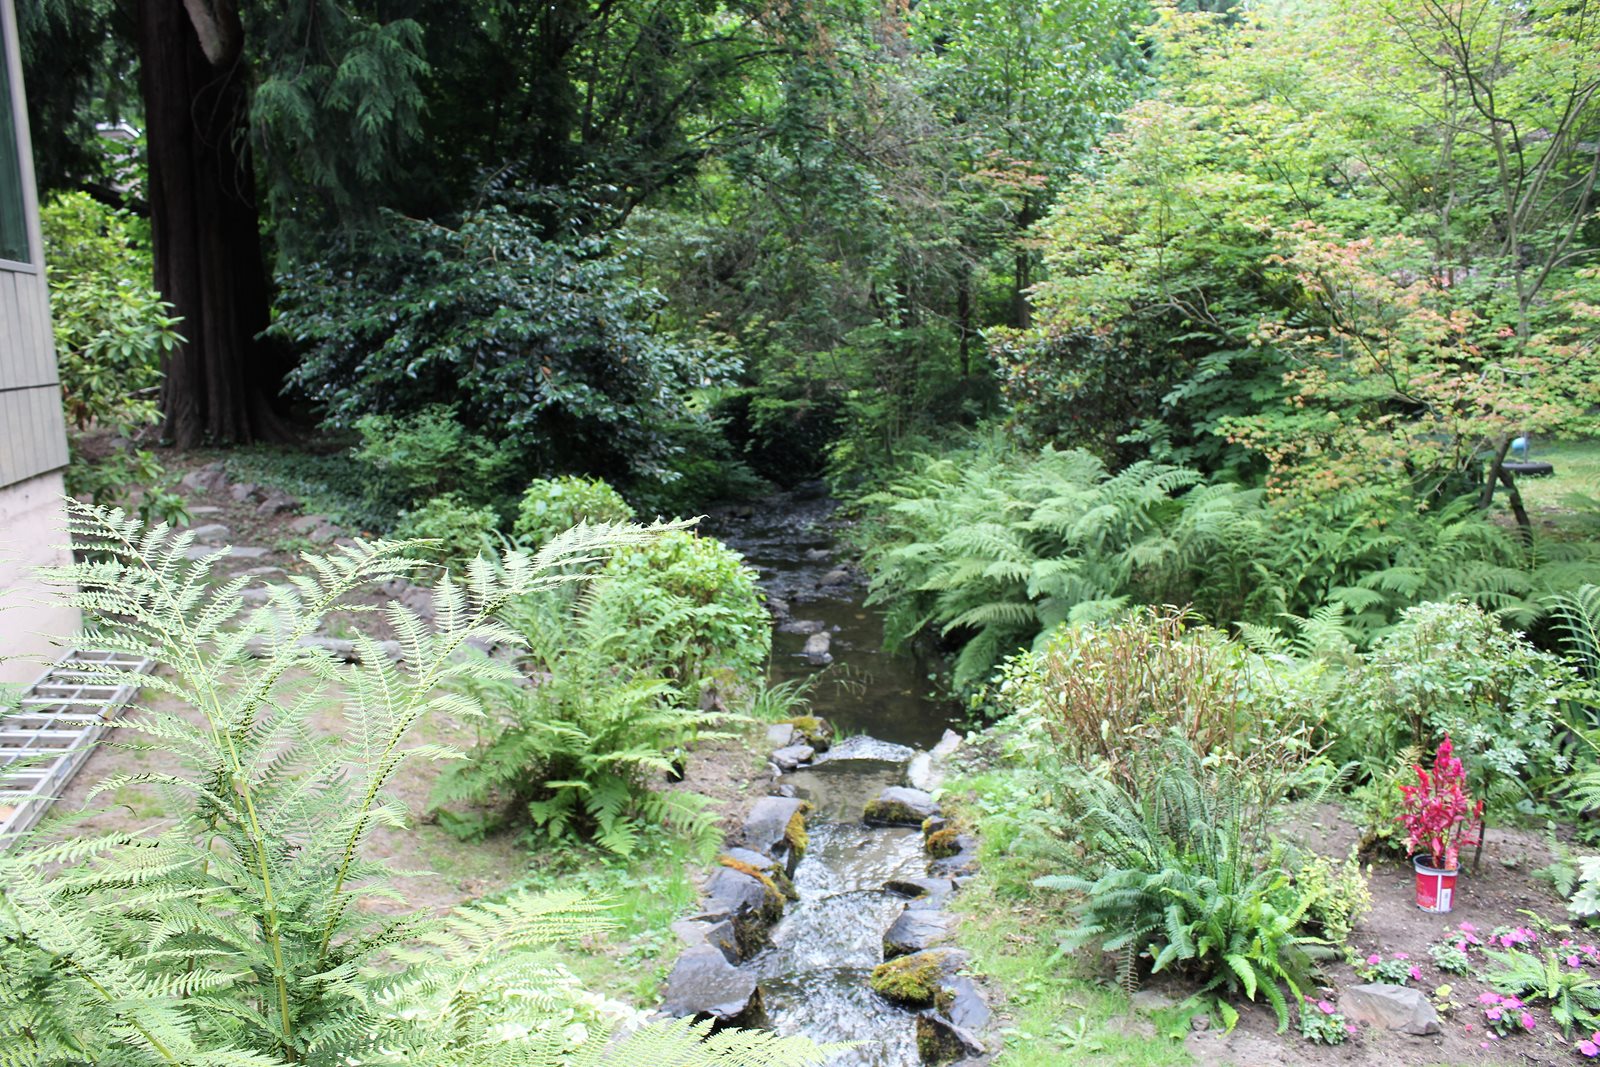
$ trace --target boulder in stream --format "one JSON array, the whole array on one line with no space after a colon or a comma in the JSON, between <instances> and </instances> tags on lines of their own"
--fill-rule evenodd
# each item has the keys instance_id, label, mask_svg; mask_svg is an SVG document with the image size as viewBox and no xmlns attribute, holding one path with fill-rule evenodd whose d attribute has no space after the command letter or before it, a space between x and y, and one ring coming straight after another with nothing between
<instances>
[{"instance_id":1,"label":"boulder in stream","mask_svg":"<svg viewBox=\"0 0 1600 1067\"><path fill-rule=\"evenodd\" d=\"M795 798L770 796L759 799L747 816L743 830L743 840L745 847L780 860L786 873L792 874L807 844L804 813L808 806L805 801Z\"/></svg>"},{"instance_id":2,"label":"boulder in stream","mask_svg":"<svg viewBox=\"0 0 1600 1067\"><path fill-rule=\"evenodd\" d=\"M772 752L769 758L774 765L782 772L790 772L813 759L816 753L812 747L801 743L783 747Z\"/></svg>"},{"instance_id":3,"label":"boulder in stream","mask_svg":"<svg viewBox=\"0 0 1600 1067\"><path fill-rule=\"evenodd\" d=\"M819 631L807 637L802 653L809 664L816 666L825 666L833 662L833 658L829 650L831 643L831 634L826 631Z\"/></svg>"},{"instance_id":4,"label":"boulder in stream","mask_svg":"<svg viewBox=\"0 0 1600 1067\"><path fill-rule=\"evenodd\" d=\"M687 949L678 959L668 979L662 1009L674 1017L711 1017L725 1024L749 1027L763 1023L761 994L754 975L733 966L717 948L710 945L699 945Z\"/></svg>"},{"instance_id":5,"label":"boulder in stream","mask_svg":"<svg viewBox=\"0 0 1600 1067\"><path fill-rule=\"evenodd\" d=\"M740 959L734 925L730 918L714 919L696 917L671 923L671 929L684 943L687 948L709 945L717 949L731 963L737 963Z\"/></svg>"},{"instance_id":6,"label":"boulder in stream","mask_svg":"<svg viewBox=\"0 0 1600 1067\"><path fill-rule=\"evenodd\" d=\"M878 965L870 974L868 982L873 991L892 1003L911 1008L933 1008L939 1000L941 991L969 957L964 951L957 949L934 949L897 957Z\"/></svg>"},{"instance_id":7,"label":"boulder in stream","mask_svg":"<svg viewBox=\"0 0 1600 1067\"><path fill-rule=\"evenodd\" d=\"M953 935L958 918L948 913L932 909L913 909L907 908L897 919L885 934L883 940L884 958L891 959L898 956L922 952L947 940Z\"/></svg>"},{"instance_id":8,"label":"boulder in stream","mask_svg":"<svg viewBox=\"0 0 1600 1067\"><path fill-rule=\"evenodd\" d=\"M898 896L910 898L907 908L914 909L940 908L955 891L955 883L949 878L927 877L892 879L884 883L885 890Z\"/></svg>"},{"instance_id":9,"label":"boulder in stream","mask_svg":"<svg viewBox=\"0 0 1600 1067\"><path fill-rule=\"evenodd\" d=\"M732 923L740 958L752 956L769 942L769 930L782 916L785 904L785 893L772 877L751 867L726 860L707 882L704 915L712 921L724 917Z\"/></svg>"},{"instance_id":10,"label":"boulder in stream","mask_svg":"<svg viewBox=\"0 0 1600 1067\"><path fill-rule=\"evenodd\" d=\"M793 731L792 739L789 743L803 742L820 753L828 750L834 733L832 726L826 719L818 716L806 715L783 720L779 725L786 725L791 727Z\"/></svg>"},{"instance_id":11,"label":"boulder in stream","mask_svg":"<svg viewBox=\"0 0 1600 1067\"><path fill-rule=\"evenodd\" d=\"M946 1016L935 1011L925 1011L917 1016L917 1045L921 1062L928 1065L952 1063L974 1056L981 1056L986 1050L975 1034L957 1025Z\"/></svg>"},{"instance_id":12,"label":"boulder in stream","mask_svg":"<svg viewBox=\"0 0 1600 1067\"><path fill-rule=\"evenodd\" d=\"M863 813L863 821L872 826L895 826L920 827L925 820L938 814L940 809L930 794L922 790L897 786L892 786L883 790L878 797L866 804Z\"/></svg>"},{"instance_id":13,"label":"boulder in stream","mask_svg":"<svg viewBox=\"0 0 1600 1067\"><path fill-rule=\"evenodd\" d=\"M826 624L820 620L810 620L790 619L777 626L780 632L809 636L823 632L826 628Z\"/></svg>"}]
</instances>

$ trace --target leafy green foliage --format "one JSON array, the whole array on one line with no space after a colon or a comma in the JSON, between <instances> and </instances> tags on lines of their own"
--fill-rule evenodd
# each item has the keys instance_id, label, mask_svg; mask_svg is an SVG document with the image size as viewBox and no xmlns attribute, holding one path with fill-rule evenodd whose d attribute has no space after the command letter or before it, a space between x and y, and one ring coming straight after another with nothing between
<instances>
[{"instance_id":1,"label":"leafy green foliage","mask_svg":"<svg viewBox=\"0 0 1600 1067\"><path fill-rule=\"evenodd\" d=\"M547 237L529 217L498 204L470 214L455 228L388 216L385 237L357 250L343 249L281 277L280 314L271 332L306 352L292 379L320 405L332 426L349 426L372 414L413 415L439 404L451 405L467 431L487 438L521 473L579 467L613 478L660 473L676 446L662 428L691 414L685 405L689 389L724 378L730 367L714 355L677 343L651 324L660 299L635 281L604 241L564 232Z\"/></svg>"},{"instance_id":2,"label":"leafy green foliage","mask_svg":"<svg viewBox=\"0 0 1600 1067\"><path fill-rule=\"evenodd\" d=\"M494 500L495 492L513 474L513 457L484 437L466 430L448 405L430 405L408 415L366 414L353 424L361 439L353 455L365 469L364 492L372 508L402 509L439 496L458 493L479 504Z\"/></svg>"},{"instance_id":3,"label":"leafy green foliage","mask_svg":"<svg viewBox=\"0 0 1600 1067\"><path fill-rule=\"evenodd\" d=\"M67 473L68 491L82 499L107 504L126 500L131 486L144 485L151 490L140 506L146 518L173 520L182 517L181 505L159 490L166 473L156 456L137 441L159 418L156 400L163 357L180 343L179 321L151 285L148 239L133 216L106 208L81 192L56 196L41 209L57 366L66 418L76 432L71 435L72 460ZM92 429L110 438L127 438L127 445L84 442L84 434Z\"/></svg>"},{"instance_id":4,"label":"leafy green foliage","mask_svg":"<svg viewBox=\"0 0 1600 1067\"><path fill-rule=\"evenodd\" d=\"M559 538L534 557L508 553L499 569L480 560L460 584L445 579L436 590L434 628L399 604L384 610L402 650L397 663L366 633L354 637L362 662L347 664L302 643L355 588L406 574L416 567L400 542L361 543L326 557L306 557L307 572L275 587L265 605L247 609L238 598L245 579L211 583L212 556L190 561L191 536L141 528L118 513L75 507L72 530L86 557L52 575L87 614L91 646L159 660L165 669L147 677L105 667L95 680L152 689L186 713L142 707L117 727L177 759L175 769L109 780L99 788L157 788L168 793L170 822L144 832L83 837L68 823L58 832L38 833L0 861L7 894L0 915L0 1047L9 1063L99 1061L126 1064L266 1065L312 1062L486 1064L619 1063L649 1054L666 1063L808 1064L826 1055L810 1044L728 1032L702 1045L707 1030L682 1021L612 1040L624 1012L576 987L548 947L597 933L608 924L595 906L569 897L525 898L469 906L441 919L395 906L394 873L364 847L375 827L403 822L404 809L386 790L405 761L440 754L410 736L424 715L471 710L462 696L438 690L441 681L507 677L505 665L460 655L469 639L516 643L518 635L493 619L510 601L569 583L604 552L652 533L631 529L580 530ZM326 734L309 728L308 716L328 700L344 712L344 730Z\"/></svg>"},{"instance_id":5,"label":"leafy green foliage","mask_svg":"<svg viewBox=\"0 0 1600 1067\"><path fill-rule=\"evenodd\" d=\"M623 669L642 670L658 675L673 684L679 701L690 706L738 690L755 688L770 651L771 628L753 570L721 542L686 531L674 531L652 542L619 550L607 564L585 611L612 634L611 653Z\"/></svg>"},{"instance_id":6,"label":"leafy green foliage","mask_svg":"<svg viewBox=\"0 0 1600 1067\"><path fill-rule=\"evenodd\" d=\"M889 605L888 636L900 642L929 627L962 650L954 666L958 686L983 682L996 661L1066 623L1111 618L1138 604L1189 604L1201 619L1219 627L1251 622L1256 643L1266 649L1273 643L1262 627L1291 631L1334 626L1349 643L1364 645L1393 625L1405 607L1465 596L1524 626L1551 610L1546 595L1581 580L1600 566L1594 546L1520 537L1488 520L1465 499L1424 511L1372 490L1354 490L1303 509L1268 500L1262 492L1169 465L1139 462L1113 474L1086 452L1028 451L984 441L938 459L921 458L885 490L863 499L870 517L861 534L873 576L871 602Z\"/></svg>"},{"instance_id":7,"label":"leafy green foliage","mask_svg":"<svg viewBox=\"0 0 1600 1067\"><path fill-rule=\"evenodd\" d=\"M1299 1001L1312 982L1314 959L1326 944L1305 929L1315 896L1294 882L1289 858L1280 846L1269 846L1258 833L1254 807L1266 801L1236 769L1209 767L1182 741L1170 744L1139 766L1142 784L1137 795L1092 773L1068 771L1066 802L1079 825L1084 849L1083 873L1041 877L1036 885L1083 894L1074 925L1064 934L1064 950L1092 945L1121 957L1120 978L1126 985L1136 982L1142 960L1153 974L1169 970L1191 973L1201 984L1201 994L1262 996L1277 1013L1282 1031L1289 1024L1288 998Z\"/></svg>"},{"instance_id":8,"label":"leafy green foliage","mask_svg":"<svg viewBox=\"0 0 1600 1067\"><path fill-rule=\"evenodd\" d=\"M483 554L494 559L499 542L497 535L499 517L493 509L486 507L471 507L454 493L429 499L413 509L401 512L395 527L396 537L434 542L424 547L418 546L417 552L449 567L459 568Z\"/></svg>"},{"instance_id":9,"label":"leafy green foliage","mask_svg":"<svg viewBox=\"0 0 1600 1067\"><path fill-rule=\"evenodd\" d=\"M580 523L615 523L632 521L635 517L634 511L610 485L599 479L565 476L554 479L537 479L530 483L522 495L513 526L513 534L524 543L536 546Z\"/></svg>"},{"instance_id":10,"label":"leafy green foliage","mask_svg":"<svg viewBox=\"0 0 1600 1067\"><path fill-rule=\"evenodd\" d=\"M1519 635L1504 631L1493 616L1470 604L1434 602L1405 610L1398 625L1377 641L1358 669L1352 671L1330 713L1342 732L1336 749L1378 772L1393 766L1400 751L1411 746L1427 751L1448 733L1467 769L1472 794L1502 808L1526 793L1534 781L1565 773L1570 763L1557 744L1563 691L1574 687L1577 677L1559 657L1535 649Z\"/></svg>"},{"instance_id":11,"label":"leafy green foliage","mask_svg":"<svg viewBox=\"0 0 1600 1067\"><path fill-rule=\"evenodd\" d=\"M1532 1004L1546 1003L1556 1023L1569 1035L1575 1025L1587 1030L1600 1026L1600 983L1584 969L1565 967L1558 951L1553 948L1544 948L1536 952L1519 949L1503 952L1485 949L1484 955L1493 963L1484 973L1485 981L1502 992L1515 995Z\"/></svg>"},{"instance_id":12,"label":"leafy green foliage","mask_svg":"<svg viewBox=\"0 0 1600 1067\"><path fill-rule=\"evenodd\" d=\"M590 839L609 851L626 856L636 848L642 830L665 823L690 833L702 850L716 846L721 831L699 795L659 789L695 739L712 737L731 717L717 709L717 689L753 688L771 635L748 568L717 541L675 529L648 543L620 548L589 587L520 598L506 605L501 617L525 638L518 675L468 684L464 690L485 721L484 738L467 762L453 766L440 781L433 800L437 806L465 802L480 810L475 814L442 813L461 833L475 834L524 817L538 836L559 841Z\"/></svg>"}]
</instances>

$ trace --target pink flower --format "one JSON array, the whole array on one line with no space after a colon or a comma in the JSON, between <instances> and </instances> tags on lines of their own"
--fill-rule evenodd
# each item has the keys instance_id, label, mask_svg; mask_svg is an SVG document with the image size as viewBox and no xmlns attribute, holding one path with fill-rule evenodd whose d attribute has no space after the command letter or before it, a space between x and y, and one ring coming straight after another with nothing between
<instances>
[{"instance_id":1,"label":"pink flower","mask_svg":"<svg viewBox=\"0 0 1600 1067\"><path fill-rule=\"evenodd\" d=\"M1402 952L1395 952L1392 958L1396 960L1405 960L1409 959L1409 954Z\"/></svg>"},{"instance_id":2,"label":"pink flower","mask_svg":"<svg viewBox=\"0 0 1600 1067\"><path fill-rule=\"evenodd\" d=\"M1335 1006L1330 1002L1324 999L1316 1002L1316 1006L1319 1011L1326 1015L1332 1015L1335 1011Z\"/></svg>"},{"instance_id":3,"label":"pink flower","mask_svg":"<svg viewBox=\"0 0 1600 1067\"><path fill-rule=\"evenodd\" d=\"M1498 1004L1501 999L1499 995L1492 992L1484 992L1479 995L1478 999L1480 1003L1485 1005Z\"/></svg>"},{"instance_id":4,"label":"pink flower","mask_svg":"<svg viewBox=\"0 0 1600 1067\"><path fill-rule=\"evenodd\" d=\"M1502 1017L1502 1010L1497 1007L1486 1008L1485 1014L1486 1018L1491 1021L1499 1021Z\"/></svg>"},{"instance_id":5,"label":"pink flower","mask_svg":"<svg viewBox=\"0 0 1600 1067\"><path fill-rule=\"evenodd\" d=\"M1600 1055L1600 1045L1591 1040L1586 1040L1579 1043L1577 1047L1581 1054L1586 1057L1593 1058Z\"/></svg>"},{"instance_id":6,"label":"pink flower","mask_svg":"<svg viewBox=\"0 0 1600 1067\"><path fill-rule=\"evenodd\" d=\"M1370 955L1366 959L1366 963L1370 965L1375 965L1380 964L1382 959L1381 955L1375 953Z\"/></svg>"},{"instance_id":7,"label":"pink flower","mask_svg":"<svg viewBox=\"0 0 1600 1067\"><path fill-rule=\"evenodd\" d=\"M1566 958L1566 962L1569 967L1577 968L1581 966L1580 958L1576 955L1570 955Z\"/></svg>"},{"instance_id":8,"label":"pink flower","mask_svg":"<svg viewBox=\"0 0 1600 1067\"><path fill-rule=\"evenodd\" d=\"M1351 1035L1356 1035L1359 1031L1356 1025L1348 1022L1345 1026L1345 1030Z\"/></svg>"},{"instance_id":9,"label":"pink flower","mask_svg":"<svg viewBox=\"0 0 1600 1067\"><path fill-rule=\"evenodd\" d=\"M1423 975L1417 966L1412 966L1409 970L1410 977L1416 981L1421 981Z\"/></svg>"},{"instance_id":10,"label":"pink flower","mask_svg":"<svg viewBox=\"0 0 1600 1067\"><path fill-rule=\"evenodd\" d=\"M1535 1020L1531 1013L1524 1012L1520 1019L1522 1026L1525 1030L1532 1031L1535 1027Z\"/></svg>"}]
</instances>

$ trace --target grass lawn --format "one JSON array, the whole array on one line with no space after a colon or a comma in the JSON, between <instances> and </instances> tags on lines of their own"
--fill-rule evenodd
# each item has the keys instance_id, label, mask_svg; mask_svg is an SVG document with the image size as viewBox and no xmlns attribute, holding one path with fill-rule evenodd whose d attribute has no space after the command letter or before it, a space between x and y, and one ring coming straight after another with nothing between
<instances>
[{"instance_id":1,"label":"grass lawn","mask_svg":"<svg viewBox=\"0 0 1600 1067\"><path fill-rule=\"evenodd\" d=\"M1600 439L1561 441L1536 439L1527 458L1531 461L1552 463L1555 473L1547 477L1518 479L1518 487L1531 518L1536 522L1575 532L1585 511L1580 501L1570 499L1576 494L1600 501ZM1505 510L1505 495L1503 489L1495 497L1501 508ZM1600 516L1590 510L1589 523L1600 521Z\"/></svg>"}]
</instances>

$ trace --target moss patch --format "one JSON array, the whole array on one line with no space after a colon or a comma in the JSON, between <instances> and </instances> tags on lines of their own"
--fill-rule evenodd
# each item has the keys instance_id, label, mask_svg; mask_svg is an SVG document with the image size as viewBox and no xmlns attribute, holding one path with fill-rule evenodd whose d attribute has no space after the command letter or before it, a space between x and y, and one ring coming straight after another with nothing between
<instances>
[{"instance_id":1,"label":"moss patch","mask_svg":"<svg viewBox=\"0 0 1600 1067\"><path fill-rule=\"evenodd\" d=\"M939 997L941 982L945 972L948 953L935 950L895 958L875 967L869 978L870 987L887 1000L906 1007L923 1008L935 1005Z\"/></svg>"},{"instance_id":2,"label":"moss patch","mask_svg":"<svg viewBox=\"0 0 1600 1067\"><path fill-rule=\"evenodd\" d=\"M826 750L831 742L833 731L827 720L817 716L798 716L780 721L792 726L805 743L820 753Z\"/></svg>"},{"instance_id":3,"label":"moss patch","mask_svg":"<svg viewBox=\"0 0 1600 1067\"><path fill-rule=\"evenodd\" d=\"M804 855L809 843L809 838L804 819L803 807L792 815L785 829L784 838L785 842L797 857Z\"/></svg>"},{"instance_id":4,"label":"moss patch","mask_svg":"<svg viewBox=\"0 0 1600 1067\"><path fill-rule=\"evenodd\" d=\"M863 813L863 820L870 825L917 826L921 821L913 810L901 802L891 800L875 799L866 803Z\"/></svg>"},{"instance_id":5,"label":"moss patch","mask_svg":"<svg viewBox=\"0 0 1600 1067\"><path fill-rule=\"evenodd\" d=\"M725 867L738 871L760 881L771 895L792 900L799 900L799 894L792 881L782 869L776 866L763 870L725 854L718 857L718 863Z\"/></svg>"},{"instance_id":6,"label":"moss patch","mask_svg":"<svg viewBox=\"0 0 1600 1067\"><path fill-rule=\"evenodd\" d=\"M948 827L928 835L925 845L926 852L936 858L947 858L957 855L961 850L957 839L959 835L957 830L953 827Z\"/></svg>"}]
</instances>

